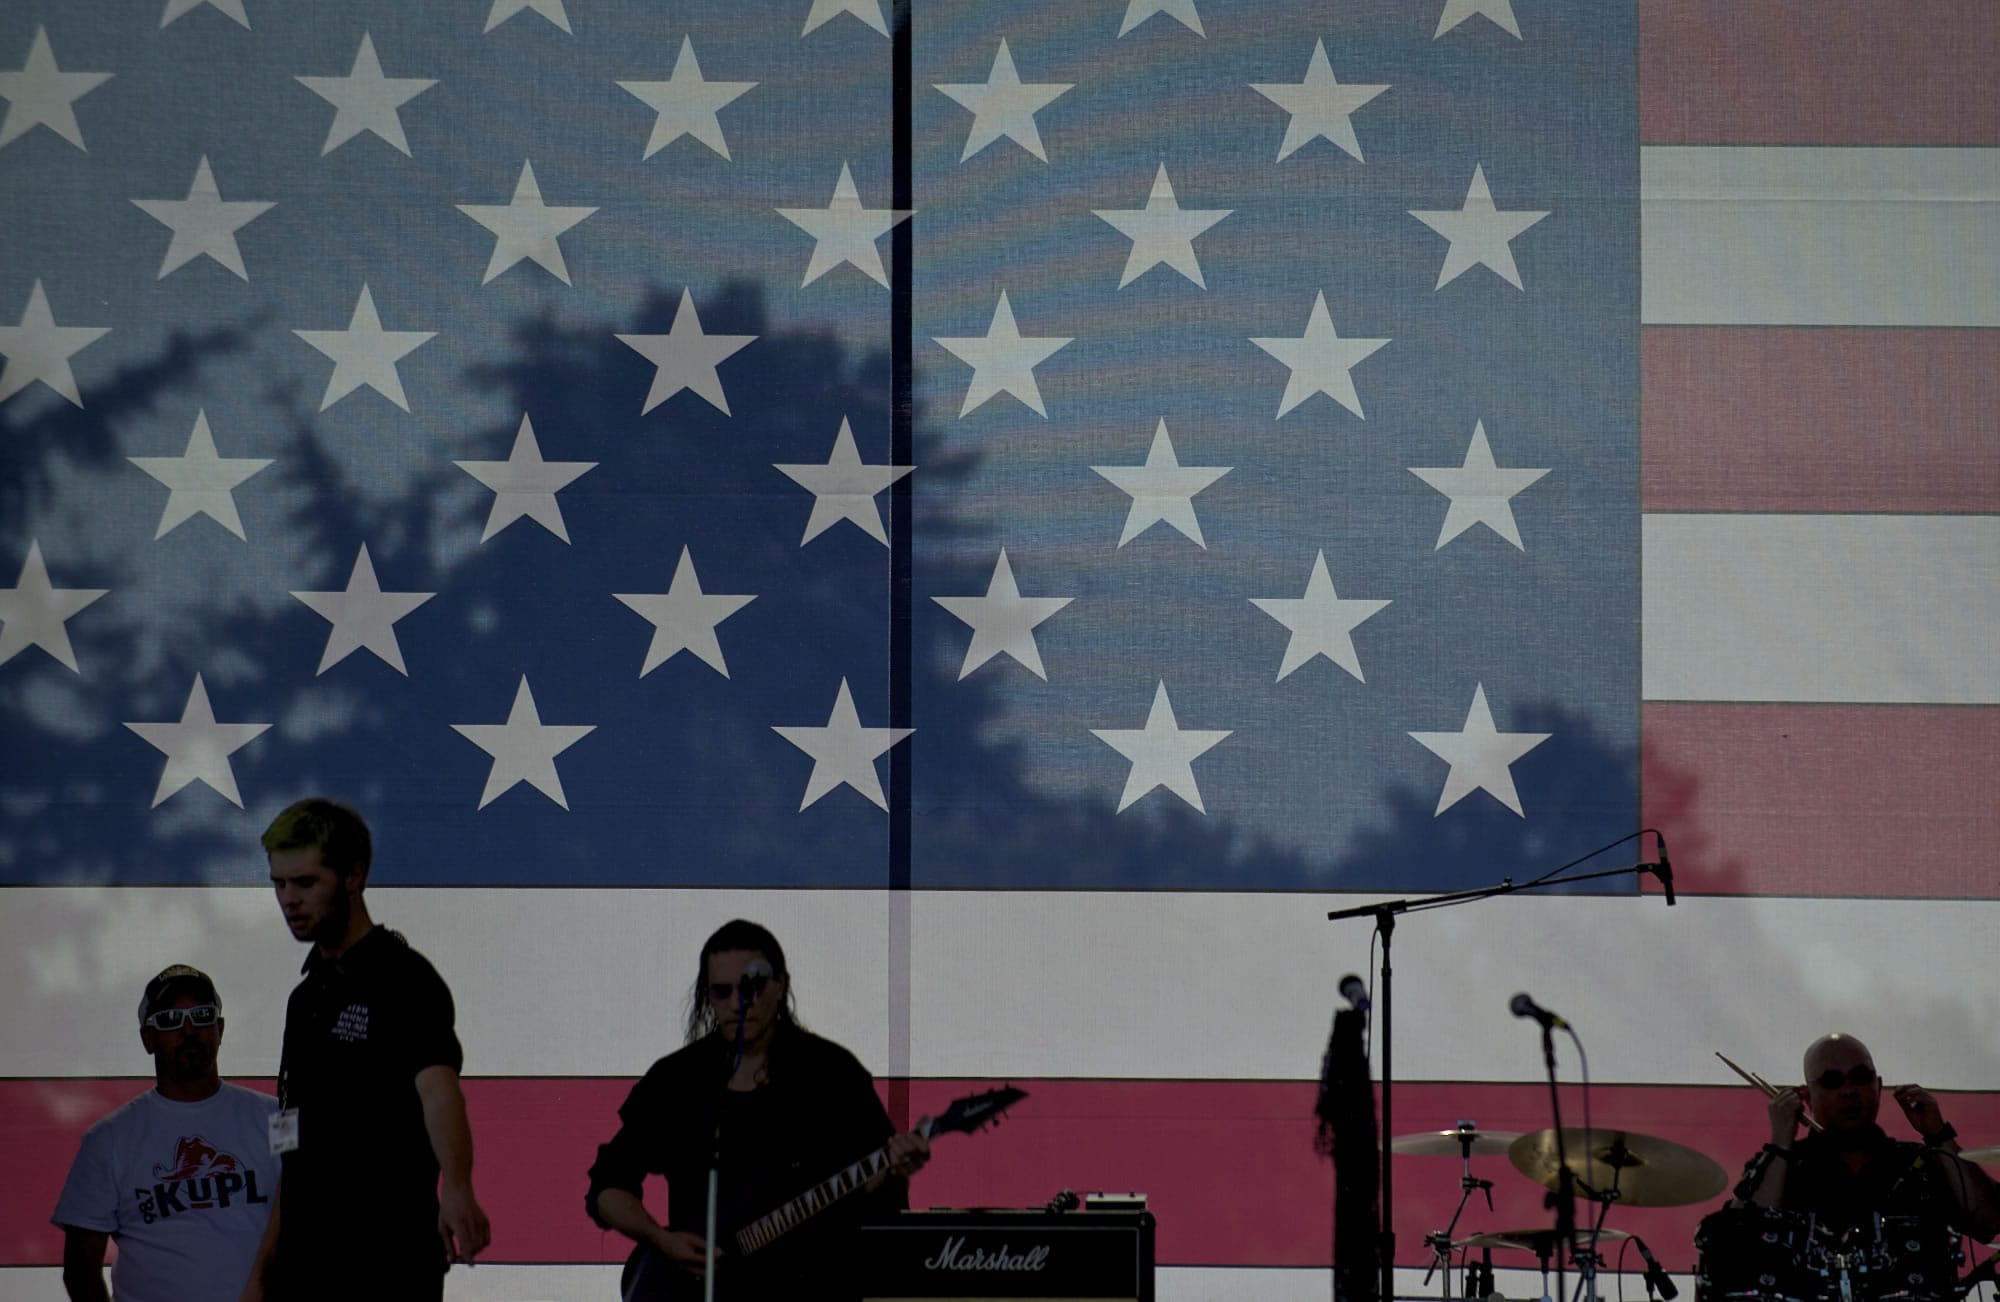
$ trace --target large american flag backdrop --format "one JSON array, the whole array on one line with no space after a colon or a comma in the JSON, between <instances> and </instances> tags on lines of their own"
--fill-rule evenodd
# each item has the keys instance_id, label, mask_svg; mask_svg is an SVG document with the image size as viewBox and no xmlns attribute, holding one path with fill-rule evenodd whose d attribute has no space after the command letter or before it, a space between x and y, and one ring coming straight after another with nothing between
<instances>
[{"instance_id":1,"label":"large american flag backdrop","mask_svg":"<svg viewBox=\"0 0 2000 1302\"><path fill-rule=\"evenodd\" d=\"M1504 1006L1522 988L1568 1015L1591 1050L1594 1116L1737 1162L1762 1140L1762 1108L1710 1051L1784 1079L1821 1030L1861 1034L1891 1077L1930 1084L1971 1144L2000 1141L1992 972L2000 782L2000 7L1987 0L1349 0L440 0L16 0L0 11L0 880L4 1294L56 1297L60 1237L45 1221L80 1130L150 1075L129 1019L145 977L182 959L213 972L227 1001L226 1074L268 1080L299 954L269 903L257 832L300 794L350 799L377 830L373 911L430 956L455 988L492 1250L452 1297L607 1297L621 1246L582 1215L583 1172L631 1078L673 1045L699 939L733 915L764 920L788 945L804 1019L857 1050L904 1118L993 1080L1033 1091L998 1133L946 1141L913 1190L918 1205L1039 1205L1061 1188L1143 1190L1158 1215L1162 1298L1316 1298L1327 1290L1331 1169L1313 1153L1309 1106L1337 978L1370 962L1368 925L1326 923L1328 908L1527 877L1651 824L1670 836L1680 905L1631 883L1411 917L1397 932L1397 1129L1546 1125L1537 1037ZM1456 1195L1456 1163L1405 1158L1397 1171L1401 1259L1417 1263ZM1705 1206L1615 1213L1682 1272ZM1540 1190L1488 1158L1500 1189L1469 1229L1541 1224ZM1586 865L1650 858L1650 837Z\"/></svg>"}]
</instances>

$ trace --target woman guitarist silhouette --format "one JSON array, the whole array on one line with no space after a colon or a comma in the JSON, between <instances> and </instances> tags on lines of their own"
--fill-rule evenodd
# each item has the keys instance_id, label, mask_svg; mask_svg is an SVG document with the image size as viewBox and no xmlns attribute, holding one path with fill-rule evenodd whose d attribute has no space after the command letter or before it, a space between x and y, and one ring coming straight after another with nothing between
<instances>
[{"instance_id":1,"label":"woman guitarist silhouette","mask_svg":"<svg viewBox=\"0 0 2000 1302\"><path fill-rule=\"evenodd\" d=\"M857 1224L908 1206L907 1178L929 1159L929 1141L921 1130L895 1135L869 1074L848 1050L805 1029L795 1015L784 953L775 936L757 924L737 919L722 926L704 944L689 1006L687 1045L653 1064L619 1109L620 1127L591 1166L586 1206L593 1220L636 1241L622 1286L627 1300L703 1298L710 1224L716 1227L716 1297L731 1302L851 1297L849 1252ZM802 1194L810 1205L766 1248L749 1257L732 1250L731 1233ZM664 1174L668 1187L668 1224L657 1223L640 1198L648 1173ZM873 1153L834 1197L814 1188ZM717 1192L711 1222L709 1191L712 1173Z\"/></svg>"}]
</instances>

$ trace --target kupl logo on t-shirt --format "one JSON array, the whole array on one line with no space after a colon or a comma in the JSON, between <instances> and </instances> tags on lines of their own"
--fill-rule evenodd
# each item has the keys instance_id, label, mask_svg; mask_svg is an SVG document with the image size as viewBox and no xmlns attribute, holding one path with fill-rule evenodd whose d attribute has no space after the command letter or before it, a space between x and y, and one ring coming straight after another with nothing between
<instances>
[{"instance_id":1,"label":"kupl logo on t-shirt","mask_svg":"<svg viewBox=\"0 0 2000 1302\"><path fill-rule=\"evenodd\" d=\"M258 1188L256 1171L196 1134L179 1138L171 1164L153 1166L155 1181L151 1188L134 1188L142 1221L151 1224L156 1220L183 1213L229 1207L233 1202L266 1203L269 1195Z\"/></svg>"}]
</instances>

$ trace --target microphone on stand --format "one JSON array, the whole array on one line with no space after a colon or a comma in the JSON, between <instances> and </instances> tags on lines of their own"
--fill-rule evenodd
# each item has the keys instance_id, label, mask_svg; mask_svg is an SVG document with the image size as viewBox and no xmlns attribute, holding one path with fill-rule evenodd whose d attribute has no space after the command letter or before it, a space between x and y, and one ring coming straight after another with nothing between
<instances>
[{"instance_id":1,"label":"microphone on stand","mask_svg":"<svg viewBox=\"0 0 2000 1302\"><path fill-rule=\"evenodd\" d=\"M1371 1003L1367 994L1367 987L1358 975L1348 974L1339 981L1338 992L1357 1011L1364 1013L1370 1012Z\"/></svg>"},{"instance_id":2,"label":"microphone on stand","mask_svg":"<svg viewBox=\"0 0 2000 1302\"><path fill-rule=\"evenodd\" d=\"M1635 1236L1631 1240L1648 1266L1644 1274L1644 1281L1650 1293L1655 1293L1664 1302L1672 1302L1678 1295L1678 1287L1650 1251L1642 1239Z\"/></svg>"},{"instance_id":3,"label":"microphone on stand","mask_svg":"<svg viewBox=\"0 0 2000 1302\"><path fill-rule=\"evenodd\" d=\"M774 972L769 962L761 957L755 957L748 962L737 983L738 1005L745 1008L756 999L774 978Z\"/></svg>"},{"instance_id":4,"label":"microphone on stand","mask_svg":"<svg viewBox=\"0 0 2000 1302\"><path fill-rule=\"evenodd\" d=\"M1514 994L1509 1004L1510 1011L1517 1017L1531 1018L1539 1023L1545 1030L1560 1029L1568 1029L1569 1023L1562 1017L1540 1006L1526 992Z\"/></svg>"},{"instance_id":5,"label":"microphone on stand","mask_svg":"<svg viewBox=\"0 0 2000 1302\"><path fill-rule=\"evenodd\" d=\"M1669 858L1667 844L1662 834L1655 830L1656 841L1658 848L1659 861L1654 871L1661 884L1667 907L1673 907L1677 904L1672 867Z\"/></svg>"}]
</instances>

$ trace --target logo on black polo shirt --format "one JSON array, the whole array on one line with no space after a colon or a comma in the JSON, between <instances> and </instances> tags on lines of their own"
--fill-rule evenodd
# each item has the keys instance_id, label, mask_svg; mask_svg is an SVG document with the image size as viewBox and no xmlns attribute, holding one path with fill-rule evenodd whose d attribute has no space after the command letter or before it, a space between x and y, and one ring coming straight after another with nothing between
<instances>
[{"instance_id":1,"label":"logo on black polo shirt","mask_svg":"<svg viewBox=\"0 0 2000 1302\"><path fill-rule=\"evenodd\" d=\"M334 1020L331 1030L333 1038L349 1043L364 1042L368 1039L370 1009L367 1004L351 1003L341 1010Z\"/></svg>"},{"instance_id":2,"label":"logo on black polo shirt","mask_svg":"<svg viewBox=\"0 0 2000 1302\"><path fill-rule=\"evenodd\" d=\"M269 1202L269 1196L258 1189L256 1172L232 1155L222 1151L198 1135L180 1137L171 1164L153 1166L154 1183L150 1188L135 1187L134 1192L141 1218L146 1224L178 1214L225 1209L237 1202L260 1204Z\"/></svg>"}]
</instances>

